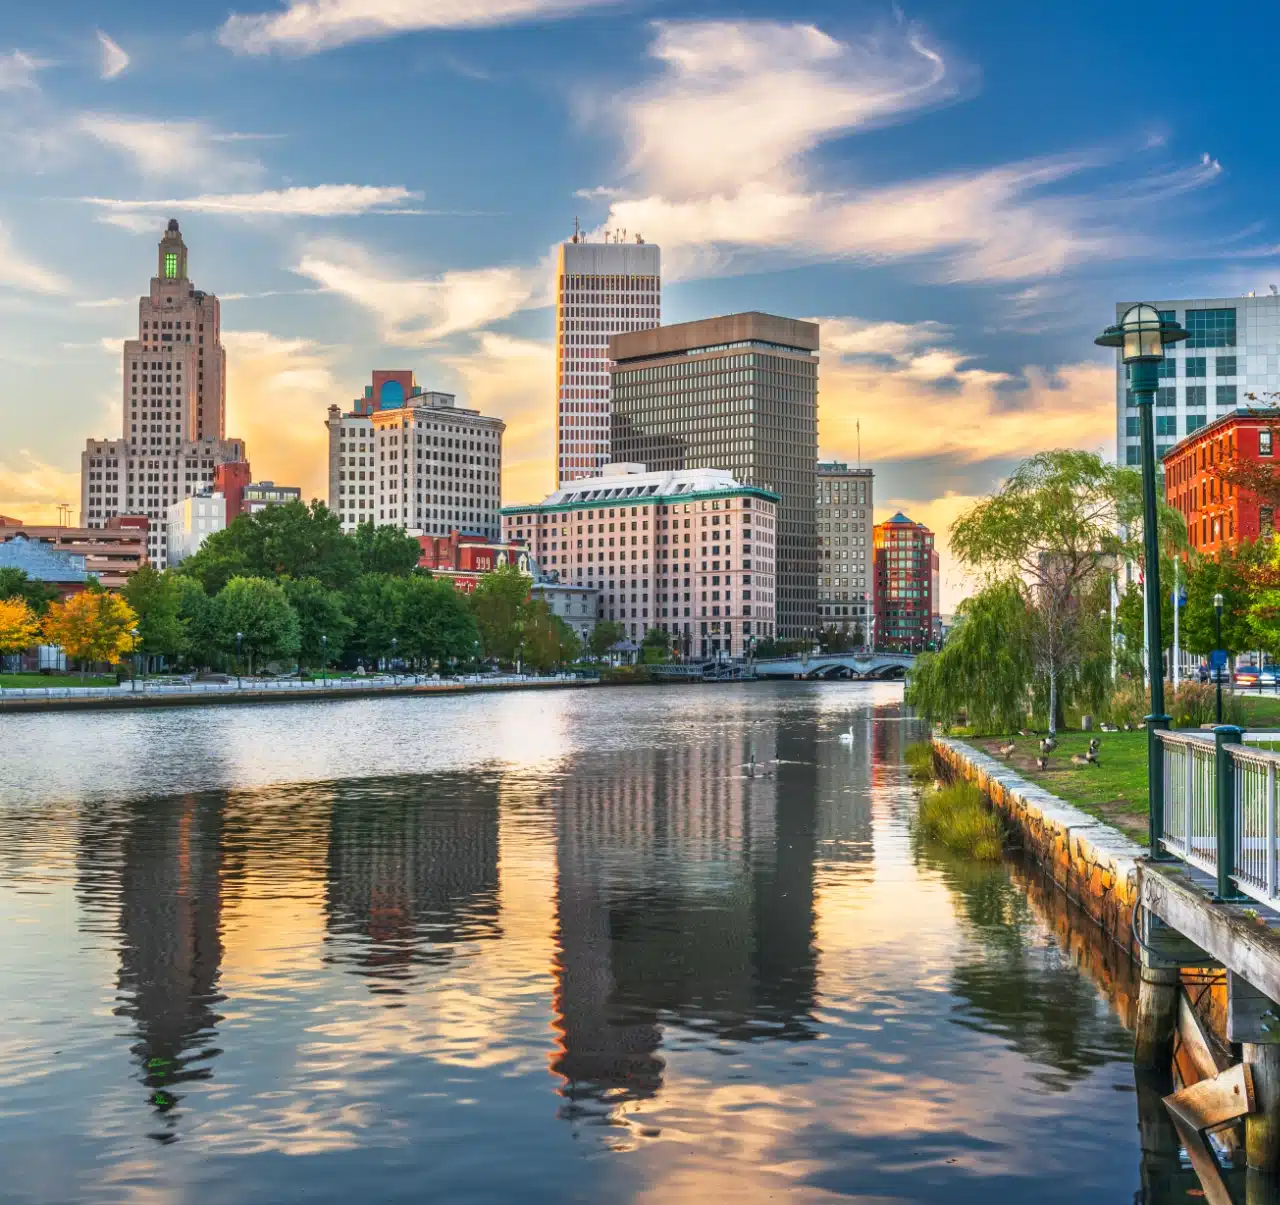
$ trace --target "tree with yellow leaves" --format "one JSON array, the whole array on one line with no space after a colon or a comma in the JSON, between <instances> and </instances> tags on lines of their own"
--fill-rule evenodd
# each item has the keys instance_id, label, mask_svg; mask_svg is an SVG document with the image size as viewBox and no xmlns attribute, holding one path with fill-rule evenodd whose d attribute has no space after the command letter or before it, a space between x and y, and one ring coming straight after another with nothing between
<instances>
[{"instance_id":1,"label":"tree with yellow leaves","mask_svg":"<svg viewBox=\"0 0 1280 1205\"><path fill-rule=\"evenodd\" d=\"M81 661L82 665L104 662L114 665L134 649L136 638L134 634L138 622L137 615L122 597L100 591L86 590L50 607L44 622L44 635L47 642L60 646L68 657Z\"/></svg>"},{"instance_id":2,"label":"tree with yellow leaves","mask_svg":"<svg viewBox=\"0 0 1280 1205\"><path fill-rule=\"evenodd\" d=\"M0 655L22 652L38 642L40 632L39 621L26 601L19 597L0 599Z\"/></svg>"}]
</instances>

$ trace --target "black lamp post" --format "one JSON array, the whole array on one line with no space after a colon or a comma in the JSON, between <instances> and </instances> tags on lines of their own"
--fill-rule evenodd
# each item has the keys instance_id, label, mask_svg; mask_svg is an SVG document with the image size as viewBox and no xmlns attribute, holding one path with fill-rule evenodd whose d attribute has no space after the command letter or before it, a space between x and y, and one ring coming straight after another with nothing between
<instances>
[{"instance_id":1,"label":"black lamp post","mask_svg":"<svg viewBox=\"0 0 1280 1205\"><path fill-rule=\"evenodd\" d=\"M398 645L398 637L392 637L392 655L390 668L391 668L393 679L393 685L398 685L398 678L396 668L396 660Z\"/></svg>"},{"instance_id":2,"label":"black lamp post","mask_svg":"<svg viewBox=\"0 0 1280 1205\"><path fill-rule=\"evenodd\" d=\"M243 638L243 632L239 631L236 634L236 652L237 674L237 690L242 689L241 672L241 653Z\"/></svg>"},{"instance_id":3,"label":"black lamp post","mask_svg":"<svg viewBox=\"0 0 1280 1205\"><path fill-rule=\"evenodd\" d=\"M1215 593L1213 602L1215 617L1215 651L1222 650L1222 637L1221 624L1224 605L1224 599L1222 593ZM1223 723L1222 714L1222 678L1223 664L1218 664L1215 670L1216 688L1216 722L1220 727Z\"/></svg>"},{"instance_id":4,"label":"black lamp post","mask_svg":"<svg viewBox=\"0 0 1280 1205\"><path fill-rule=\"evenodd\" d=\"M321 638L322 650L322 684L327 686L327 634L322 634Z\"/></svg>"},{"instance_id":5,"label":"black lamp post","mask_svg":"<svg viewBox=\"0 0 1280 1205\"><path fill-rule=\"evenodd\" d=\"M1158 364L1164 359L1164 346L1187 338L1187 332L1173 320L1162 319L1155 307L1144 303L1128 307L1119 324L1107 328L1095 341L1098 345L1120 348L1123 362L1129 367L1131 389L1140 414L1145 574L1148 635L1148 668L1151 690L1151 713L1144 718L1148 732L1149 849L1152 859L1166 859L1161 847L1164 803L1162 753L1156 731L1170 727L1170 717L1165 714L1161 622L1161 602L1154 432L1152 411L1158 378Z\"/></svg>"}]
</instances>

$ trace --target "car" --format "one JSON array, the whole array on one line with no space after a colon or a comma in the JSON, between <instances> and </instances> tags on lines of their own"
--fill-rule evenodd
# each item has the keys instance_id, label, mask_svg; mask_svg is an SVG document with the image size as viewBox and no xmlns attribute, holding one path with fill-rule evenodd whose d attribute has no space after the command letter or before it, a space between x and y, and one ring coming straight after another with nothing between
<instances>
[{"instance_id":1,"label":"car","mask_svg":"<svg viewBox=\"0 0 1280 1205\"><path fill-rule=\"evenodd\" d=\"M1258 674L1256 670L1251 667L1236 670L1234 677L1234 682L1236 686L1254 686L1258 684Z\"/></svg>"},{"instance_id":2,"label":"car","mask_svg":"<svg viewBox=\"0 0 1280 1205\"><path fill-rule=\"evenodd\" d=\"M1275 687L1277 679L1274 671L1270 670L1263 670L1259 676L1258 685L1266 687Z\"/></svg>"}]
</instances>

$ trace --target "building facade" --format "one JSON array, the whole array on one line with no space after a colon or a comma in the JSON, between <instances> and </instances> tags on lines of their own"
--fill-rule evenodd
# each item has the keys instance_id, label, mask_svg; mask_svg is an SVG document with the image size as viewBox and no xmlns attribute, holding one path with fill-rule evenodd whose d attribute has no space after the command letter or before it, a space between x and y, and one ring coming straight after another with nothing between
<instances>
[{"instance_id":1,"label":"building facade","mask_svg":"<svg viewBox=\"0 0 1280 1205\"><path fill-rule=\"evenodd\" d=\"M149 520L143 515L110 518L104 528L74 528L49 525L27 525L14 521L0 525L0 546L17 538L79 559L87 574L97 579L105 589L119 589L148 558Z\"/></svg>"},{"instance_id":2,"label":"building facade","mask_svg":"<svg viewBox=\"0 0 1280 1205\"><path fill-rule=\"evenodd\" d=\"M28 579L40 582L58 591L58 600L63 600L84 590L93 576L87 569L85 557L46 542L18 533L0 543L0 569L15 569L26 574Z\"/></svg>"},{"instance_id":3,"label":"building facade","mask_svg":"<svg viewBox=\"0 0 1280 1205\"><path fill-rule=\"evenodd\" d=\"M559 249L556 286L557 352L556 379L557 485L596 473L610 458L611 389L608 342L615 333L651 329L661 321L660 249L639 239L629 245L619 240L588 244L576 231L572 239Z\"/></svg>"},{"instance_id":4,"label":"building facade","mask_svg":"<svg viewBox=\"0 0 1280 1205\"><path fill-rule=\"evenodd\" d=\"M473 592L483 576L507 565L511 565L532 578L534 572L528 549L519 543L503 543L489 540L483 536L466 535L456 530L446 536L416 536L422 552L418 562L420 568L428 570L435 576L446 578L458 589L466 593Z\"/></svg>"},{"instance_id":5,"label":"building facade","mask_svg":"<svg viewBox=\"0 0 1280 1205\"><path fill-rule=\"evenodd\" d=\"M188 276L187 250L176 221L170 220L158 248L157 275L151 279L149 293L139 300L138 337L125 342L123 353L121 439L89 439L82 457L81 525L99 529L115 516L140 513L149 517L148 557L160 569L167 564L167 517L169 505L210 485L220 464L245 460L243 442L225 438L225 353L220 340L220 309L217 297L194 288Z\"/></svg>"},{"instance_id":6,"label":"building facade","mask_svg":"<svg viewBox=\"0 0 1280 1205\"><path fill-rule=\"evenodd\" d=\"M851 468L844 462L818 462L815 494L819 550L818 605L819 627L833 630L866 643L874 613L874 475L872 469Z\"/></svg>"},{"instance_id":7,"label":"building facade","mask_svg":"<svg viewBox=\"0 0 1280 1205\"><path fill-rule=\"evenodd\" d=\"M301 487L279 485L272 481L268 480L256 483L251 482L242 489L242 512L250 515L274 506L286 505L291 502L301 501Z\"/></svg>"},{"instance_id":8,"label":"building facade","mask_svg":"<svg viewBox=\"0 0 1280 1205\"><path fill-rule=\"evenodd\" d=\"M344 530L353 531L361 522L395 525L415 535L445 536L457 529L493 541L500 537L500 522L503 421L456 405L455 394L420 390L410 372L380 370L350 412L344 414L337 405L328 408L330 507L340 517Z\"/></svg>"},{"instance_id":9,"label":"building facade","mask_svg":"<svg viewBox=\"0 0 1280 1205\"><path fill-rule=\"evenodd\" d=\"M1161 363L1153 417L1157 460L1163 457L1171 447L1206 425L1248 403L1247 394L1262 396L1280 391L1280 294L1250 295L1232 298L1154 301L1162 317L1176 320L1189 331L1189 339L1166 348L1165 360ZM1140 440L1137 408L1130 389L1128 369L1117 357L1116 376L1118 463L1134 466L1139 464ZM1117 305L1117 321L1132 303L1125 301Z\"/></svg>"},{"instance_id":10,"label":"building facade","mask_svg":"<svg viewBox=\"0 0 1280 1205\"><path fill-rule=\"evenodd\" d=\"M504 540L525 544L544 573L562 582L599 592L598 618L620 622L631 639L640 640L651 627L661 628L690 656L742 655L750 644L776 635L776 586L774 568L777 543L779 499L776 493L737 481L727 470L709 469L651 472L636 464L605 465L600 476L569 483L537 505L503 508Z\"/></svg>"},{"instance_id":11,"label":"building facade","mask_svg":"<svg viewBox=\"0 0 1280 1205\"><path fill-rule=\"evenodd\" d=\"M614 362L612 448L615 461L645 463L652 472L710 468L728 470L736 481L776 494L779 500L776 552L776 633L784 639L813 639L818 627L818 552L816 526L817 388L819 329L816 324L759 313L743 313L615 337L608 348Z\"/></svg>"},{"instance_id":12,"label":"building facade","mask_svg":"<svg viewBox=\"0 0 1280 1205\"><path fill-rule=\"evenodd\" d=\"M892 650L918 650L926 648L933 638L938 609L939 558L934 546L934 534L921 524L914 522L899 512L886 522L874 526L875 579L875 647Z\"/></svg>"},{"instance_id":13,"label":"building facade","mask_svg":"<svg viewBox=\"0 0 1280 1205\"><path fill-rule=\"evenodd\" d=\"M559 581L547 575L538 573L530 589L531 598L545 602L552 614L558 616L570 627L585 646L599 618L600 592L595 589Z\"/></svg>"},{"instance_id":14,"label":"building facade","mask_svg":"<svg viewBox=\"0 0 1280 1205\"><path fill-rule=\"evenodd\" d=\"M252 469L247 461L237 461L224 463L217 466L214 472L213 487L215 492L222 494L225 501L226 521L228 525L245 512L244 501L244 491L252 482Z\"/></svg>"},{"instance_id":15,"label":"building facade","mask_svg":"<svg viewBox=\"0 0 1280 1205\"><path fill-rule=\"evenodd\" d=\"M196 552L209 536L225 529L227 522L226 500L220 493L205 491L183 499L170 505L167 518L168 532L167 544L169 565L174 567Z\"/></svg>"},{"instance_id":16,"label":"building facade","mask_svg":"<svg viewBox=\"0 0 1280 1205\"><path fill-rule=\"evenodd\" d=\"M1280 454L1275 444L1280 436L1280 417L1275 410L1237 409L1198 429L1168 450L1163 459L1166 501L1184 516L1191 548L1210 556L1275 534L1275 508L1261 502L1254 494L1223 481L1217 474L1228 466L1244 462L1272 464Z\"/></svg>"}]
</instances>

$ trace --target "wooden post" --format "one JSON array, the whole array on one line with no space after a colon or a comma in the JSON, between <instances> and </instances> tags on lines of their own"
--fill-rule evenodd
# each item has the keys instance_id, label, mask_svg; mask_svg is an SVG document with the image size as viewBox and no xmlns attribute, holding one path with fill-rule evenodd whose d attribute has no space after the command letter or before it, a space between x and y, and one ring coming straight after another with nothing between
<instances>
[{"instance_id":1,"label":"wooden post","mask_svg":"<svg viewBox=\"0 0 1280 1205\"><path fill-rule=\"evenodd\" d=\"M1280 1173L1280 1007L1240 976L1228 971L1228 1041L1242 1043L1243 1060L1249 1068L1254 1087L1255 1109L1245 1118L1245 1146L1247 1167L1266 1173Z\"/></svg>"},{"instance_id":2,"label":"wooden post","mask_svg":"<svg viewBox=\"0 0 1280 1205\"><path fill-rule=\"evenodd\" d=\"M1144 950L1142 954L1142 964L1136 1028L1134 1064L1141 1071L1165 1071L1171 1066L1177 1017L1177 1003L1180 980L1179 968L1163 965L1153 965L1153 957Z\"/></svg>"}]
</instances>

